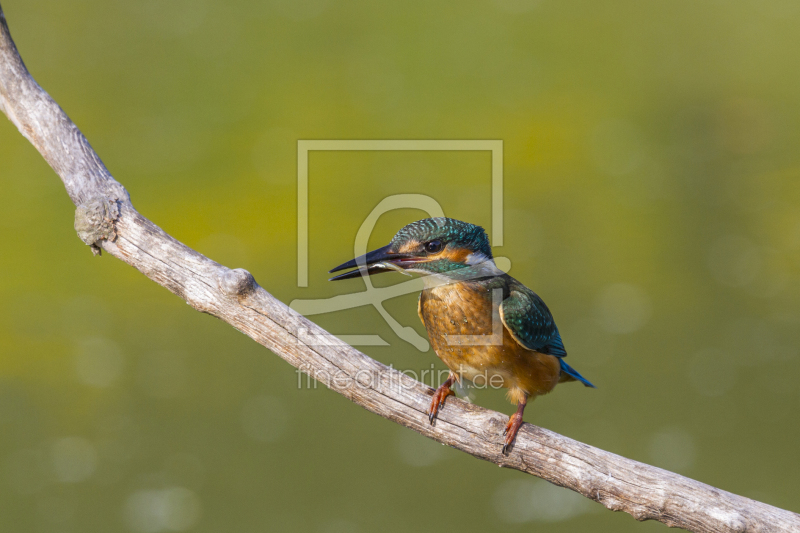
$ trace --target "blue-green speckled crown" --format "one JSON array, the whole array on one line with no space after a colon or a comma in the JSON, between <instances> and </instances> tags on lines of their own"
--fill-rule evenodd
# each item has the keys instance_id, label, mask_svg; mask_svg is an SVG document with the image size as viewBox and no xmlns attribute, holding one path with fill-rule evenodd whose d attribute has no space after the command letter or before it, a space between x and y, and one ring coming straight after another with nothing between
<instances>
[{"instance_id":1,"label":"blue-green speckled crown","mask_svg":"<svg viewBox=\"0 0 800 533\"><path fill-rule=\"evenodd\" d=\"M458 220L442 217L424 219L411 223L399 230L390 243L399 246L412 239L424 242L435 240L440 240L445 244L469 249L483 254L488 258L492 258L492 253L487 234L482 227Z\"/></svg>"}]
</instances>

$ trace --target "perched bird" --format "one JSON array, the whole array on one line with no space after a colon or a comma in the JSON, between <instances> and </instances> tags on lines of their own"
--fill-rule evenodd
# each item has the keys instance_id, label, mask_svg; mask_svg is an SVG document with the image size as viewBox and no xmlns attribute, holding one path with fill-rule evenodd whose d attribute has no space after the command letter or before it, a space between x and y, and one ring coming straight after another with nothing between
<instances>
[{"instance_id":1,"label":"perched bird","mask_svg":"<svg viewBox=\"0 0 800 533\"><path fill-rule=\"evenodd\" d=\"M450 370L448 378L434 393L428 414L432 424L456 381L467 380L508 389L507 398L518 407L506 426L503 454L509 450L523 421L523 412L529 399L548 393L561 381L579 381L589 387L595 387L563 360L567 353L551 313L540 297L524 285L496 267L486 232L479 226L448 218L428 218L409 224L401 229L387 245L336 267L329 272L355 268L330 280L339 280L398 270L424 274L425 286L418 300L418 312L437 355Z\"/></svg>"}]
</instances>

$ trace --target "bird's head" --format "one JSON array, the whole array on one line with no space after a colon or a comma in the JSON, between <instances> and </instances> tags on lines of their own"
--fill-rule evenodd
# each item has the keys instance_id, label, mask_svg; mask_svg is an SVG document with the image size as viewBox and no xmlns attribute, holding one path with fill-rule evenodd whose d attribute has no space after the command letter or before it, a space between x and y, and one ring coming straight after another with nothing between
<instances>
[{"instance_id":1,"label":"bird's head","mask_svg":"<svg viewBox=\"0 0 800 533\"><path fill-rule=\"evenodd\" d=\"M420 220L407 225L399 231L388 245L342 264L331 270L330 273L353 268L357 269L337 276L330 280L346 279L395 270L404 270L425 274L436 274L448 276L464 273L466 268L488 268L495 270L488 238L483 228L472 224L448 218L439 217Z\"/></svg>"}]
</instances>

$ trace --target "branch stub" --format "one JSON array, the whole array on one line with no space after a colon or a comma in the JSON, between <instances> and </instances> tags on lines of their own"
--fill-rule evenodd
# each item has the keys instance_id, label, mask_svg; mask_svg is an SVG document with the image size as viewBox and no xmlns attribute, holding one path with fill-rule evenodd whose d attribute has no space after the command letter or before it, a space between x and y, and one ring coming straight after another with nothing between
<instances>
[{"instance_id":1,"label":"branch stub","mask_svg":"<svg viewBox=\"0 0 800 533\"><path fill-rule=\"evenodd\" d=\"M116 199L109 201L106 197L96 197L77 206L76 210L74 227L80 239L92 248L94 254L99 255L101 251L97 243L102 240L114 241L117 237L115 223L120 214L119 203Z\"/></svg>"},{"instance_id":2,"label":"branch stub","mask_svg":"<svg viewBox=\"0 0 800 533\"><path fill-rule=\"evenodd\" d=\"M218 284L221 291L229 297L243 297L248 295L254 291L258 285L253 276L245 269L238 268L236 269L228 269L219 277Z\"/></svg>"}]
</instances>

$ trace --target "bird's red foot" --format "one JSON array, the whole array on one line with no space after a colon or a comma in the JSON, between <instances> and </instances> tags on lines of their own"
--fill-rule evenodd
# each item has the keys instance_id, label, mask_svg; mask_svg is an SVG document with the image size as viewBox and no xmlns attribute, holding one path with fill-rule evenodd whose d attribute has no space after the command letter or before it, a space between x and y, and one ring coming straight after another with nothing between
<instances>
[{"instance_id":1,"label":"bird's red foot","mask_svg":"<svg viewBox=\"0 0 800 533\"><path fill-rule=\"evenodd\" d=\"M523 422L523 418L522 413L519 412L512 414L503 433L505 437L504 445L502 449L503 454L510 450L510 448L515 439L519 429Z\"/></svg>"},{"instance_id":2,"label":"bird's red foot","mask_svg":"<svg viewBox=\"0 0 800 533\"><path fill-rule=\"evenodd\" d=\"M455 393L450 388L454 381L452 374L442 385L437 388L433 395L428 414L430 423L433 424L437 416L439 409L444 406L444 402L447 397Z\"/></svg>"},{"instance_id":3,"label":"bird's red foot","mask_svg":"<svg viewBox=\"0 0 800 533\"><path fill-rule=\"evenodd\" d=\"M502 452L504 454L509 451L523 422L523 414L527 403L528 397L527 393L522 396L522 397L518 404L516 412L511 416L503 433L505 435L505 439Z\"/></svg>"}]
</instances>

